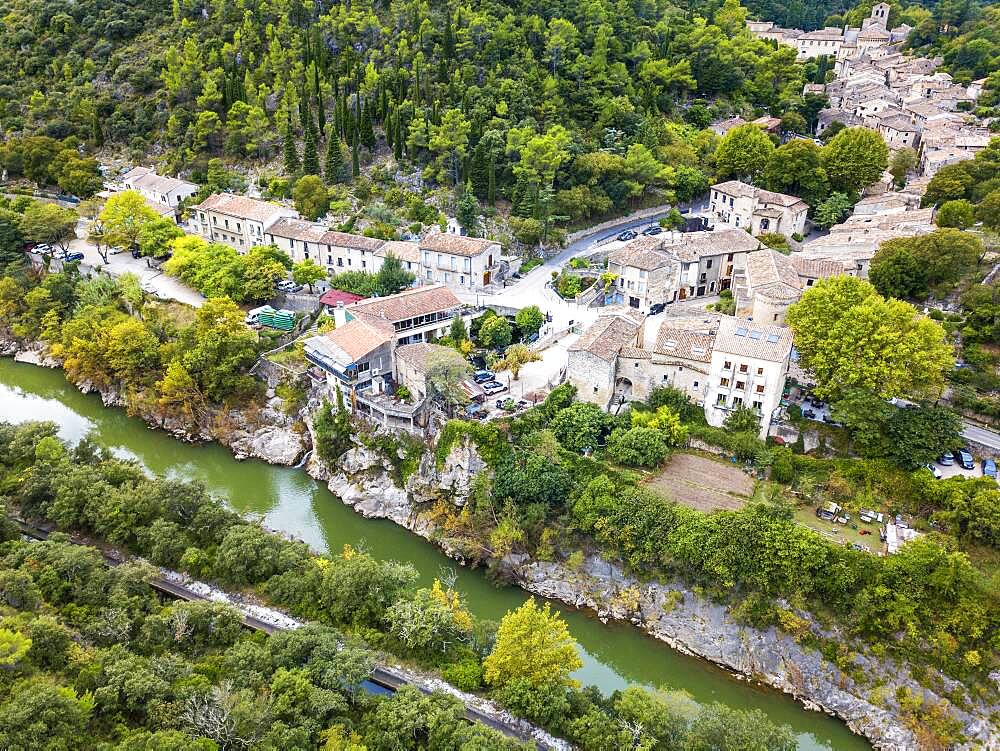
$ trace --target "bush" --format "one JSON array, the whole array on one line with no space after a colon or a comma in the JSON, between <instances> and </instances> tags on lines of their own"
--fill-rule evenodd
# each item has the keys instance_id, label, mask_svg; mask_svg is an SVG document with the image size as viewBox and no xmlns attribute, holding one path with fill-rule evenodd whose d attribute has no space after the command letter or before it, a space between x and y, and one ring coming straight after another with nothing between
<instances>
[{"instance_id":1,"label":"bush","mask_svg":"<svg viewBox=\"0 0 1000 751\"><path fill-rule=\"evenodd\" d=\"M473 692L479 690L483 684L483 673L481 664L477 661L472 659L468 659L460 662L451 664L445 667L442 674L444 679L462 691Z\"/></svg>"}]
</instances>

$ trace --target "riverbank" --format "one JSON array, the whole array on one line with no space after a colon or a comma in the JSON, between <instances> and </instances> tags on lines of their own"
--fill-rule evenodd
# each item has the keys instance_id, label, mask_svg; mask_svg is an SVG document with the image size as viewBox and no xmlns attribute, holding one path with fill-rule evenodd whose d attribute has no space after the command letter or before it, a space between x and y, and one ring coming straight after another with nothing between
<instances>
[{"instance_id":1,"label":"riverbank","mask_svg":"<svg viewBox=\"0 0 1000 751\"><path fill-rule=\"evenodd\" d=\"M591 553L575 568L563 562L538 561L525 554L513 554L489 562L528 592L595 612L600 619L630 623L681 652L703 658L743 678L780 690L798 700L805 708L835 716L881 751L906 751L928 747L916 714L902 706L901 696L921 697L920 706L960 724L965 742L955 748L970 750L1000 747L1000 736L986 718L997 711L999 705L979 706L976 715L952 705L947 698L919 684L906 667L885 656L878 657L863 650L839 629L824 628L806 611L793 611L815 635L851 645L850 664L846 671L824 658L819 651L800 643L801 634L793 635L772 627L761 631L738 622L726 607L701 596L679 582L650 582L628 575L620 565ZM439 546L447 554L465 565L467 560L435 523L434 504L442 501L462 506L467 502L475 474L487 467L472 445L467 442L455 446L439 470L432 452L424 456L419 468L402 487L393 481L391 462L362 446L348 451L331 470L315 455L307 464L307 470L347 504L368 518L389 519ZM942 676L949 689L958 686Z\"/></svg>"},{"instance_id":2,"label":"riverbank","mask_svg":"<svg viewBox=\"0 0 1000 751\"><path fill-rule=\"evenodd\" d=\"M266 392L267 401L262 405L254 405L247 409L226 409L219 407L210 407L185 417L164 414L153 410L150 405L138 399L131 399L123 389L98 385L90 381L73 383L83 393L98 393L105 407L118 407L141 419L151 427L163 430L179 440L190 442L216 441L231 449L236 459L258 458L269 463L284 466L295 466L310 448L304 427L296 418L286 412L284 403L271 389ZM18 362L59 370L62 366L59 361L49 356L42 344L22 344L16 341L0 339L0 357L10 357Z\"/></svg>"},{"instance_id":3,"label":"riverbank","mask_svg":"<svg viewBox=\"0 0 1000 751\"><path fill-rule=\"evenodd\" d=\"M674 607L672 619L659 616L664 604L677 598L670 591L683 591L676 586L659 588L630 580L611 564L592 557L581 570L573 571L521 556L503 561L514 579L527 590L596 612L604 620L612 619L641 626L645 632L687 654L694 654L795 696L809 709L821 708L844 719L856 731L868 736L878 748L917 748L900 719L889 709L881 708L850 694L851 685L844 696L833 678L817 678L812 674L822 667L822 659L816 653L809 654L782 635L756 632L728 621L724 609L698 599L691 593L683 593L683 607ZM431 499L444 496L461 499L468 494L470 478L481 466L472 452L461 457L451 456L443 472L436 472L430 459L411 479L414 485L410 489L397 488L377 460L356 454L345 457L346 469L324 480L349 505L365 516L389 519L447 550L426 510ZM808 669L800 682L795 679L795 661L804 659ZM874 722L856 721L856 713L869 711L878 719ZM631 590L640 587L638 606L630 606ZM311 465L312 474L323 477L323 469L315 460ZM837 676L827 665L826 672Z\"/></svg>"}]
</instances>

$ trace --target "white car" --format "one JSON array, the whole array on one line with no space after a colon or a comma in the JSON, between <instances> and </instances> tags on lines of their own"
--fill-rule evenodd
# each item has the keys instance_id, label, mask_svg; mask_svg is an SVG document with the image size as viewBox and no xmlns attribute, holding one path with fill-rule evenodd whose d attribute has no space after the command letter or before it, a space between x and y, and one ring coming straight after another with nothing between
<instances>
[{"instance_id":1,"label":"white car","mask_svg":"<svg viewBox=\"0 0 1000 751\"><path fill-rule=\"evenodd\" d=\"M942 479L942 473L940 469L933 463L929 463L923 466L928 469L936 479Z\"/></svg>"}]
</instances>

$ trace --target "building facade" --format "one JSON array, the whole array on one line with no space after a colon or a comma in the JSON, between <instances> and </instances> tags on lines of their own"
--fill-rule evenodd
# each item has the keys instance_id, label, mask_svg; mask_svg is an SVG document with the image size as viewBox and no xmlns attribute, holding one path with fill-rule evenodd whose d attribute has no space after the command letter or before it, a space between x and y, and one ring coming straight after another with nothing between
<instances>
[{"instance_id":1,"label":"building facade","mask_svg":"<svg viewBox=\"0 0 1000 751\"><path fill-rule=\"evenodd\" d=\"M227 193L220 193L211 196L191 210L190 225L192 232L212 242L228 244L241 253L246 253L251 247L270 244L265 233L281 218L297 218L297 213L292 209L267 202Z\"/></svg>"},{"instance_id":2,"label":"building facade","mask_svg":"<svg viewBox=\"0 0 1000 751\"><path fill-rule=\"evenodd\" d=\"M501 247L498 241L463 236L451 233L433 232L419 242L420 264L420 276L424 283L442 283L453 288L471 291L481 289L499 280Z\"/></svg>"},{"instance_id":3,"label":"building facade","mask_svg":"<svg viewBox=\"0 0 1000 751\"><path fill-rule=\"evenodd\" d=\"M708 395L705 405L706 417L710 425L721 427L730 413L742 407L754 409L761 418L760 438L766 438L771 418L779 404L784 389L792 347L791 331L783 327L764 325L726 316L720 321L715 338L710 361Z\"/></svg>"},{"instance_id":4,"label":"building facade","mask_svg":"<svg viewBox=\"0 0 1000 751\"><path fill-rule=\"evenodd\" d=\"M732 180L711 186L710 199L710 210L715 226L727 226L739 229L749 229L753 234L780 233L788 236L804 234L808 205L800 198L761 189L740 181Z\"/></svg>"}]
</instances>

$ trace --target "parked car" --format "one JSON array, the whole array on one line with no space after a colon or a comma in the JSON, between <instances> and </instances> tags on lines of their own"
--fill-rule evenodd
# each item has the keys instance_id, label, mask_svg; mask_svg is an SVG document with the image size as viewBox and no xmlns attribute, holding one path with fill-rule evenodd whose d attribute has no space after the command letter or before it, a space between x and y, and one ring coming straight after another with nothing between
<instances>
[{"instance_id":1,"label":"parked car","mask_svg":"<svg viewBox=\"0 0 1000 751\"><path fill-rule=\"evenodd\" d=\"M927 470L928 469L936 479L942 479L942 473L939 468L932 463L924 465Z\"/></svg>"},{"instance_id":2,"label":"parked car","mask_svg":"<svg viewBox=\"0 0 1000 751\"><path fill-rule=\"evenodd\" d=\"M64 262L75 262L84 260L84 253L77 251L66 251L57 257Z\"/></svg>"},{"instance_id":3,"label":"parked car","mask_svg":"<svg viewBox=\"0 0 1000 751\"><path fill-rule=\"evenodd\" d=\"M662 233L663 229L658 225L653 224L649 226L642 231L643 236L653 236Z\"/></svg>"},{"instance_id":4,"label":"parked car","mask_svg":"<svg viewBox=\"0 0 1000 751\"><path fill-rule=\"evenodd\" d=\"M32 252L45 255L51 253L53 249L52 246L46 243L41 243L35 245L31 248Z\"/></svg>"},{"instance_id":5,"label":"parked car","mask_svg":"<svg viewBox=\"0 0 1000 751\"><path fill-rule=\"evenodd\" d=\"M529 402L523 399L518 401L516 406L518 410L527 408L531 405L530 404Z\"/></svg>"},{"instance_id":6,"label":"parked car","mask_svg":"<svg viewBox=\"0 0 1000 751\"><path fill-rule=\"evenodd\" d=\"M656 303L650 307L649 314L652 315L657 315L665 309L666 305L665 303Z\"/></svg>"},{"instance_id":7,"label":"parked car","mask_svg":"<svg viewBox=\"0 0 1000 751\"><path fill-rule=\"evenodd\" d=\"M495 380L495 375L492 371L486 370L478 370L474 372L473 377L474 383L481 384Z\"/></svg>"},{"instance_id":8,"label":"parked car","mask_svg":"<svg viewBox=\"0 0 1000 751\"><path fill-rule=\"evenodd\" d=\"M480 404L476 402L472 402L464 408L464 414L467 418L476 419L481 419L485 417L488 411Z\"/></svg>"},{"instance_id":9,"label":"parked car","mask_svg":"<svg viewBox=\"0 0 1000 751\"><path fill-rule=\"evenodd\" d=\"M961 467L966 470L970 470L974 469L974 461L971 452L966 448L961 448L954 452L953 452L956 456Z\"/></svg>"},{"instance_id":10,"label":"parked car","mask_svg":"<svg viewBox=\"0 0 1000 751\"><path fill-rule=\"evenodd\" d=\"M833 502L828 502L816 509L815 515L821 519L827 521L834 521L843 508L840 505Z\"/></svg>"},{"instance_id":11,"label":"parked car","mask_svg":"<svg viewBox=\"0 0 1000 751\"><path fill-rule=\"evenodd\" d=\"M491 396L508 390L508 387L496 381L487 381L481 385L485 393Z\"/></svg>"},{"instance_id":12,"label":"parked car","mask_svg":"<svg viewBox=\"0 0 1000 751\"><path fill-rule=\"evenodd\" d=\"M884 518L882 513L869 510L861 510L859 513L859 519L866 524L876 523L882 524Z\"/></svg>"},{"instance_id":13,"label":"parked car","mask_svg":"<svg viewBox=\"0 0 1000 751\"><path fill-rule=\"evenodd\" d=\"M816 415L815 411L811 409L805 409L802 413L805 418L810 419L815 419Z\"/></svg>"},{"instance_id":14,"label":"parked car","mask_svg":"<svg viewBox=\"0 0 1000 751\"><path fill-rule=\"evenodd\" d=\"M989 477L995 480L998 478L998 474L996 462L991 458L982 459L982 469L984 477Z\"/></svg>"},{"instance_id":15,"label":"parked car","mask_svg":"<svg viewBox=\"0 0 1000 751\"><path fill-rule=\"evenodd\" d=\"M625 230L617 235L617 240L622 241L628 241L636 238L637 234L631 230Z\"/></svg>"},{"instance_id":16,"label":"parked car","mask_svg":"<svg viewBox=\"0 0 1000 751\"><path fill-rule=\"evenodd\" d=\"M534 332L526 337L524 340L524 344L531 344L537 342L539 338L538 332Z\"/></svg>"},{"instance_id":17,"label":"parked car","mask_svg":"<svg viewBox=\"0 0 1000 751\"><path fill-rule=\"evenodd\" d=\"M943 466L952 466L954 463L954 458L951 452L946 451L937 459L937 463Z\"/></svg>"},{"instance_id":18,"label":"parked car","mask_svg":"<svg viewBox=\"0 0 1000 751\"><path fill-rule=\"evenodd\" d=\"M276 288L280 291L288 293L296 293L302 290L303 286L291 280L285 280L277 281Z\"/></svg>"}]
</instances>

